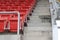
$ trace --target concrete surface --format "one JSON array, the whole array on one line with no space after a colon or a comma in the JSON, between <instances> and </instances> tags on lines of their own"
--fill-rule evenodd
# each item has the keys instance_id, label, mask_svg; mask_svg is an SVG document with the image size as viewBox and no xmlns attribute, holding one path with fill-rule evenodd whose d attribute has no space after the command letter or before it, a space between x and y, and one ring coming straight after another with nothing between
<instances>
[{"instance_id":1,"label":"concrete surface","mask_svg":"<svg viewBox=\"0 0 60 40\"><path fill-rule=\"evenodd\" d=\"M48 0L42 0L38 1L38 2L34 11L32 14L33 15L29 18L31 19L28 23L28 27L25 27L25 29L24 33L25 33L23 37L23 40L52 40L52 30L51 32L52 29L51 24L48 22L42 22L42 19L39 18L40 15L50 15L49 10L49 5Z\"/></svg>"},{"instance_id":2,"label":"concrete surface","mask_svg":"<svg viewBox=\"0 0 60 40\"><path fill-rule=\"evenodd\" d=\"M17 35L0 35L0 40L20 40L21 36L20 34L19 38Z\"/></svg>"}]
</instances>

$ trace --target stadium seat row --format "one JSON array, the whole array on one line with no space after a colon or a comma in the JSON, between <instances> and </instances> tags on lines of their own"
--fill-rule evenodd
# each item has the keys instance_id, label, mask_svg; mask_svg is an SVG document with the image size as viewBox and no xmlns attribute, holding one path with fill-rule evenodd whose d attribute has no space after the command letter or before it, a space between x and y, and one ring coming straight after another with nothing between
<instances>
[{"instance_id":1,"label":"stadium seat row","mask_svg":"<svg viewBox=\"0 0 60 40\"><path fill-rule=\"evenodd\" d=\"M27 18L30 13L33 9L36 2L36 0L0 0L0 12L3 11L7 11L5 12L12 11L19 11L20 13L20 30L23 30L24 26L24 24L27 20ZM16 14L8 14L10 13L6 14L2 14L1 12L0 17L0 32L4 32L7 28L10 32L17 32L17 27L18 23L17 25L18 19L18 15ZM6 28L6 29L5 30L5 28Z\"/></svg>"}]
</instances>

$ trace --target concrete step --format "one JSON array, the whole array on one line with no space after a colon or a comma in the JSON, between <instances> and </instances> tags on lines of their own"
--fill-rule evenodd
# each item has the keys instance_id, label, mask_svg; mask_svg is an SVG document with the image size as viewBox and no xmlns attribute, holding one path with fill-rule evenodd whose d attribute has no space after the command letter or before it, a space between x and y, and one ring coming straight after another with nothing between
<instances>
[{"instance_id":1,"label":"concrete step","mask_svg":"<svg viewBox=\"0 0 60 40\"><path fill-rule=\"evenodd\" d=\"M42 0L38 1L38 2L34 11L32 14L31 18L30 16L30 21L28 23L28 27L25 27L24 29L24 33L23 40L52 40L52 28L50 23L46 20L47 21L43 20L46 22L42 22L42 19L39 18L39 16L44 15L50 15L49 9L49 5L48 0Z\"/></svg>"}]
</instances>

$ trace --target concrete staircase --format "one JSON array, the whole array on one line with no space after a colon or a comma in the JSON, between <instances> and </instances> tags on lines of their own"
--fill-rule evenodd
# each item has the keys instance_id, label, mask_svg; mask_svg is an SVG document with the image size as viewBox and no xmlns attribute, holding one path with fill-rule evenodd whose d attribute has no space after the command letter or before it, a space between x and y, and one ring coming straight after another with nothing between
<instances>
[{"instance_id":1,"label":"concrete staircase","mask_svg":"<svg viewBox=\"0 0 60 40\"><path fill-rule=\"evenodd\" d=\"M33 15L29 18L31 19L28 23L28 27L25 27L24 31L25 29L24 33L23 38L23 40L52 40L52 35L51 37L52 33L52 28L50 23L46 21L47 22L42 22L42 19L39 18L39 16L44 15L50 15L49 10L49 5L48 0L42 0L38 1L38 2L34 11L32 14Z\"/></svg>"}]
</instances>

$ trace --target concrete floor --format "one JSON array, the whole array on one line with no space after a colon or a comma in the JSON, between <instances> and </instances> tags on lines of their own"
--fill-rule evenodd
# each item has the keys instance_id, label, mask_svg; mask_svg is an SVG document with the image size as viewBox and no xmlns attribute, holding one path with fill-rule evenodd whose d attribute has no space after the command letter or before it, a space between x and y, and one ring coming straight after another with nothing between
<instances>
[{"instance_id":1,"label":"concrete floor","mask_svg":"<svg viewBox=\"0 0 60 40\"><path fill-rule=\"evenodd\" d=\"M38 2L34 11L32 14L31 18L30 16L31 19L28 23L28 27L25 27L24 31L25 29L24 34L22 40L52 40L52 29L51 31L52 28L50 23L46 21L47 22L42 22L42 19L39 18L39 16L44 15L50 15L49 10L49 5L48 0L42 0L38 1ZM18 35L0 35L0 40L14 40L18 40L17 36ZM19 39L20 39L20 38L19 37ZM17 38L17 39L16 39L16 38Z\"/></svg>"},{"instance_id":2,"label":"concrete floor","mask_svg":"<svg viewBox=\"0 0 60 40\"><path fill-rule=\"evenodd\" d=\"M31 18L30 16L31 19L28 23L28 27L26 27L24 33L25 31L24 37L23 35L23 40L52 40L52 33L51 28L52 28L50 23L46 21L47 22L42 22L42 19L39 18L39 16L44 15L50 15L49 10L49 5L48 0L40 0L37 4L35 9L34 12L33 11Z\"/></svg>"}]
</instances>

